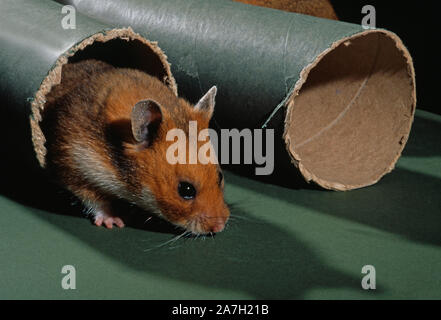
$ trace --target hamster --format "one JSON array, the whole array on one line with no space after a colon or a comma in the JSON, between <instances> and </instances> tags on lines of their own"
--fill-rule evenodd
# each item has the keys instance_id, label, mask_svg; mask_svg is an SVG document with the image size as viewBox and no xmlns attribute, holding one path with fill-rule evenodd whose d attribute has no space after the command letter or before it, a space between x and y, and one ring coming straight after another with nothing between
<instances>
[{"instance_id":1,"label":"hamster","mask_svg":"<svg viewBox=\"0 0 441 320\"><path fill-rule=\"evenodd\" d=\"M195 106L177 96L160 80L141 71L127 68L117 68L98 60L85 60L63 66L61 83L53 87L47 98L41 126L46 138L46 167L49 175L80 199L90 214L95 225L110 228L114 225L122 228L125 224L120 215L112 209L112 200L123 199L137 206L195 234L217 233L223 230L230 213L223 196L224 180L219 164L170 164L166 158L167 149L173 142L166 139L167 131L176 128L182 129L188 137L189 121L197 121L198 130L207 129L214 110L216 87L211 88Z\"/></svg>"},{"instance_id":2,"label":"hamster","mask_svg":"<svg viewBox=\"0 0 441 320\"><path fill-rule=\"evenodd\" d=\"M329 19L338 20L337 16L330 0L234 0L237 2L242 2L242 3L270 8L286 11L299 13Z\"/></svg>"}]
</instances>

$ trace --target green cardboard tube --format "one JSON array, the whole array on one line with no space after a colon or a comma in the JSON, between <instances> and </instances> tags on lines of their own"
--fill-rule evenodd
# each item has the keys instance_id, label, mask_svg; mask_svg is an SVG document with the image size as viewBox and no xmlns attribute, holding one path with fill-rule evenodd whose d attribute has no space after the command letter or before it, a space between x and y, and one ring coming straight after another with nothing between
<instances>
[{"instance_id":1,"label":"green cardboard tube","mask_svg":"<svg viewBox=\"0 0 441 320\"><path fill-rule=\"evenodd\" d=\"M211 0L99 0L93 1L71 0L61 2L72 4L80 11L96 19L119 26L130 26L148 38L157 40L167 54L182 95L193 101L213 85L218 85L217 106L214 117L221 128L274 128L285 145L285 157L290 160L307 181L312 181L327 189L348 190L374 184L385 174L392 170L408 139L416 105L414 68L411 57L399 37L384 29L364 30L362 26L227 1Z\"/></svg>"},{"instance_id":2,"label":"green cardboard tube","mask_svg":"<svg viewBox=\"0 0 441 320\"><path fill-rule=\"evenodd\" d=\"M41 118L40 111L44 108L45 96L55 84L60 83L63 64L88 58L100 59L116 66L137 68L160 78L176 92L176 86L166 57L155 42L149 41L129 28L115 29L101 22L95 21L82 14L76 14L75 29L64 29L61 22L64 16L61 5L52 1L10 0L1 0L0 5L0 89L2 125L2 132L8 142L13 136L15 143L9 144L15 146L16 158L33 159L35 165L45 166L45 140L39 125ZM2 145L8 152L6 157L12 157L12 151Z\"/></svg>"}]
</instances>

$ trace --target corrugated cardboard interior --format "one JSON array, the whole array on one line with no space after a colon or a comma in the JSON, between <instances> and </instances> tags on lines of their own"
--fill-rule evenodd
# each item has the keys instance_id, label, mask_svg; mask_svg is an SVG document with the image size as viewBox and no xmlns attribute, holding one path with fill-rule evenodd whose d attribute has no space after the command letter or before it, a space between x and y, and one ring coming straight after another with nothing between
<instances>
[{"instance_id":1,"label":"corrugated cardboard interior","mask_svg":"<svg viewBox=\"0 0 441 320\"><path fill-rule=\"evenodd\" d=\"M411 57L397 36L387 31L367 31L337 43L303 71L303 83L299 83L288 104L285 133L288 150L294 162L308 181L313 181L325 188L337 190L347 190L370 185L376 182L385 174L392 170L402 151L409 135L415 108L415 84L413 67Z\"/></svg>"}]
</instances>

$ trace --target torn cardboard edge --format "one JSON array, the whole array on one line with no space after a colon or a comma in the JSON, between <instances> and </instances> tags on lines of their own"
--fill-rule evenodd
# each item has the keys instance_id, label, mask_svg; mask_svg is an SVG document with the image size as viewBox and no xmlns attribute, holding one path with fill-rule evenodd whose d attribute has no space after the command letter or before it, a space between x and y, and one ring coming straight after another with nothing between
<instances>
[{"instance_id":1,"label":"torn cardboard edge","mask_svg":"<svg viewBox=\"0 0 441 320\"><path fill-rule=\"evenodd\" d=\"M128 28L105 30L92 35L71 47L58 58L52 68L42 82L31 103L31 110L30 121L32 136L32 140L36 156L40 166L44 168L46 164L45 158L47 151L45 145L46 140L40 127L40 123L42 119L41 113L44 109L46 101L46 96L51 90L51 88L61 82L62 66L69 62L69 59L85 49L100 43L105 44L112 40L121 40L128 43L136 41L140 42L143 46L159 59L160 68L163 72L162 81L171 88L173 92L177 95L177 84L171 72L170 65L164 52L158 47L157 42L153 42L146 39L128 27ZM136 61L141 67L142 61ZM131 49L127 44L127 51ZM137 48L132 48L133 51ZM94 58L92 55L90 58Z\"/></svg>"},{"instance_id":2,"label":"torn cardboard edge","mask_svg":"<svg viewBox=\"0 0 441 320\"><path fill-rule=\"evenodd\" d=\"M387 30L377 29L364 31L337 41L319 55L301 71L300 77L286 100L286 112L283 138L292 163L298 168L305 179L327 189L343 191L359 188L375 184L386 174L392 171L401 154L408 139L415 112L416 98L415 72L411 56L397 35Z\"/></svg>"}]
</instances>

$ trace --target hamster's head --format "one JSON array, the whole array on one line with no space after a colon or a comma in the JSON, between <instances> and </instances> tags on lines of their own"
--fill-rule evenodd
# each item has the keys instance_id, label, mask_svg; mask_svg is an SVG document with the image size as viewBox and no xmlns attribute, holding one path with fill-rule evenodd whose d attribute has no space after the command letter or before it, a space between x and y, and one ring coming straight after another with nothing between
<instances>
[{"instance_id":1,"label":"hamster's head","mask_svg":"<svg viewBox=\"0 0 441 320\"><path fill-rule=\"evenodd\" d=\"M230 214L223 195L224 183L223 174L217 162L216 153L210 140L209 121L213 114L216 91L216 87L212 87L195 106L180 98L173 99L165 105L153 100L144 100L139 102L133 107L131 121L133 135L137 143L132 152L138 185L136 203L141 207L154 212L161 217L176 225L196 234L216 233L223 230Z\"/></svg>"}]
</instances>

